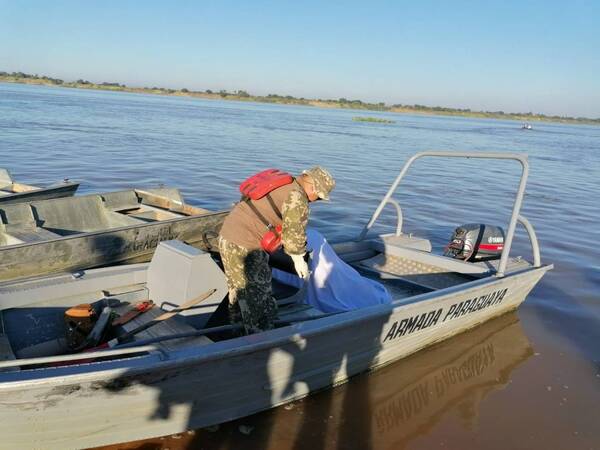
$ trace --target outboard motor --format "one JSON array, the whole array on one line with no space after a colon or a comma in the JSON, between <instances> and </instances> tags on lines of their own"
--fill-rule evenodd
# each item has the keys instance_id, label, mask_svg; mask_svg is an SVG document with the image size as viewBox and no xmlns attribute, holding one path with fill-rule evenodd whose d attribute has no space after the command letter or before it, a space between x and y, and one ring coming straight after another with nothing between
<instances>
[{"instance_id":1,"label":"outboard motor","mask_svg":"<svg viewBox=\"0 0 600 450\"><path fill-rule=\"evenodd\" d=\"M499 259L503 250L505 234L502 228L497 226L483 224L471 223L462 225L455 229L450 242L444 249L444 256L471 262L476 261Z\"/></svg>"}]
</instances>

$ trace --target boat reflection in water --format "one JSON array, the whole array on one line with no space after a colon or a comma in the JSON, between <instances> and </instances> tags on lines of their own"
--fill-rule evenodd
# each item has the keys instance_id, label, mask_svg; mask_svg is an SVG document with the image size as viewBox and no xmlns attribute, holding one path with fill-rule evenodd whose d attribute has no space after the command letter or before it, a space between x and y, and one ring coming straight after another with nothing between
<instances>
[{"instance_id":1,"label":"boat reflection in water","mask_svg":"<svg viewBox=\"0 0 600 450\"><path fill-rule=\"evenodd\" d=\"M516 313L511 312L464 333L371 374L360 375L334 390L325 391L293 404L221 425L217 431L199 430L191 434L122 444L117 448L164 448L177 449L202 448L206 449L247 448L282 449L361 448L396 449L405 447L411 440L425 435L448 414L458 414L470 429L476 425L480 402L492 391L503 388L508 382L512 371L533 355L533 349L522 329Z\"/></svg>"},{"instance_id":2,"label":"boat reflection in water","mask_svg":"<svg viewBox=\"0 0 600 450\"><path fill-rule=\"evenodd\" d=\"M508 383L512 371L523 362L533 355L533 350L526 336L523 332L517 315L513 312L419 354L387 369L379 376L374 377L369 385L372 410L372 438L375 448L394 447L407 443L413 438L425 434L448 412L456 410L468 425L472 426L476 423L480 402L492 391L503 387Z\"/></svg>"}]
</instances>

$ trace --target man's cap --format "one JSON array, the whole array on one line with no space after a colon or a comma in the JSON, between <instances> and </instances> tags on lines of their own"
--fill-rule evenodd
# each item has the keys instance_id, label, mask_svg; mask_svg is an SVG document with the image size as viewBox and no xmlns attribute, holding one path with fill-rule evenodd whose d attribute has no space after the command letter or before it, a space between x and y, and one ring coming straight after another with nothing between
<instances>
[{"instance_id":1,"label":"man's cap","mask_svg":"<svg viewBox=\"0 0 600 450\"><path fill-rule=\"evenodd\" d=\"M335 181L331 174L325 169L319 166L316 166L312 168L304 171L303 170L303 174L310 176L314 184L315 192L317 193L318 197L324 200L329 200L329 194L335 186Z\"/></svg>"}]
</instances>

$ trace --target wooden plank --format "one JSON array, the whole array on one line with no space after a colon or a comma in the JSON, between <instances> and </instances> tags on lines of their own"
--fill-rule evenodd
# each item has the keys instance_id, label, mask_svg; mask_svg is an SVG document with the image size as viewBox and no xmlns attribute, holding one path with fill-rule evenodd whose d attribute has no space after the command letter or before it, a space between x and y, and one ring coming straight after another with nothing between
<instances>
[{"instance_id":1,"label":"wooden plank","mask_svg":"<svg viewBox=\"0 0 600 450\"><path fill-rule=\"evenodd\" d=\"M186 215L195 215L208 213L209 211L204 209L188 205L180 201L146 191L137 189L135 191L137 196L141 199L142 204L159 207L174 212Z\"/></svg>"},{"instance_id":2,"label":"wooden plank","mask_svg":"<svg viewBox=\"0 0 600 450\"><path fill-rule=\"evenodd\" d=\"M29 192L32 191L39 190L42 188L34 186L14 182L12 188L15 193Z\"/></svg>"}]
</instances>

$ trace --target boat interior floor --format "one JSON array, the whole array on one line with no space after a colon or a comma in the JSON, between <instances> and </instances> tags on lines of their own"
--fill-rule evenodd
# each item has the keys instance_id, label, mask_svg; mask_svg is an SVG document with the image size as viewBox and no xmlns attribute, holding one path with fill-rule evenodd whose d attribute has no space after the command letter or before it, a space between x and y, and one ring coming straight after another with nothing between
<instances>
[{"instance_id":1,"label":"boat interior floor","mask_svg":"<svg viewBox=\"0 0 600 450\"><path fill-rule=\"evenodd\" d=\"M162 321L151 327L135 335L134 340L143 340L184 333L192 332L197 329L185 320L177 316L168 320ZM191 346L198 346L210 344L212 340L205 336L192 337L168 340L156 343L156 346L166 352L172 351ZM136 317L118 328L115 332L117 337L155 319L166 311L157 306ZM114 309L115 312L121 315L127 312L132 307L128 303Z\"/></svg>"},{"instance_id":2,"label":"boat interior floor","mask_svg":"<svg viewBox=\"0 0 600 450\"><path fill-rule=\"evenodd\" d=\"M66 333L64 315L68 307L37 307L33 308L16 308L0 311L0 361L15 359L15 354L19 355L23 349L64 337ZM136 334L127 342L139 342L160 337L192 332L204 328L229 324L227 313L228 298L226 297L220 303L200 304L191 309L196 309L195 314L187 316L177 315ZM273 291L278 302L278 319L283 322L308 318L322 313L308 305L288 301L298 290L274 280ZM110 306L116 317L125 314L141 301L149 300L147 288L140 288L135 290L103 297L92 304L98 313L105 306ZM221 333L217 335L190 337L164 340L153 345L166 353L189 347L207 345L216 340L228 339L241 335L238 333ZM169 305L157 305L122 325L112 327L104 340L119 336L155 319L163 313L174 309Z\"/></svg>"},{"instance_id":3,"label":"boat interior floor","mask_svg":"<svg viewBox=\"0 0 600 450\"><path fill-rule=\"evenodd\" d=\"M399 285L400 282L407 286L410 286L419 293L427 292L452 286L475 280L476 279L473 275L447 271L445 268L409 259L404 257L380 254L354 264L357 269L363 274L382 282L387 286L391 284ZM393 281L397 283L390 283Z\"/></svg>"},{"instance_id":4,"label":"boat interior floor","mask_svg":"<svg viewBox=\"0 0 600 450\"><path fill-rule=\"evenodd\" d=\"M384 252L368 252L364 258L352 260L351 264L361 275L380 282L387 288L395 304L402 304L421 294L462 284L491 275L498 260L481 263L465 263L424 251L407 248L400 248ZM65 301L42 304L36 307L11 308L0 311L0 360L12 359L24 348L65 336L64 314L68 307L74 305L76 301L65 298ZM194 307L189 315L177 315L134 336L134 342L185 333L228 324L228 297L221 300L201 303ZM278 304L278 320L282 323L305 320L322 315L322 311L305 304L299 298L298 289L273 279L273 294ZM149 289L145 282L111 291L100 291L95 299L86 300L94 305L98 313L106 305L110 306L116 314L122 315L136 304L149 298ZM204 346L216 340L229 339L240 334L227 333L219 336L211 335L165 340L155 345L167 353L191 346ZM118 336L154 319L163 312L170 310L174 306L166 304L157 304L154 308L141 314L129 322L111 330L105 340ZM510 258L509 270L518 270L531 264L519 258ZM357 254L356 249L352 245L349 250L353 255Z\"/></svg>"},{"instance_id":5,"label":"boat interior floor","mask_svg":"<svg viewBox=\"0 0 600 450\"><path fill-rule=\"evenodd\" d=\"M499 259L474 262L467 262L432 253L431 244L428 240L403 235L399 236L385 235L364 244L372 253L368 253L363 249L364 257L359 259L351 258L350 264L362 275L380 282L387 288L395 302L420 294L463 284L493 275L499 266ZM520 257L511 257L508 261L506 272L511 272L531 267L530 263Z\"/></svg>"},{"instance_id":6,"label":"boat interior floor","mask_svg":"<svg viewBox=\"0 0 600 450\"><path fill-rule=\"evenodd\" d=\"M13 204L0 207L0 246L39 242L82 233L93 232L122 227L140 225L151 222L163 221L196 214L204 214L210 211L184 204L181 211L173 211L169 209L176 201L161 195L152 194L151 200L159 199L153 203L145 196L143 200L149 203L143 203L134 190L127 191L26 203ZM180 198L178 192L174 199ZM176 205L182 205L179 201Z\"/></svg>"}]
</instances>

